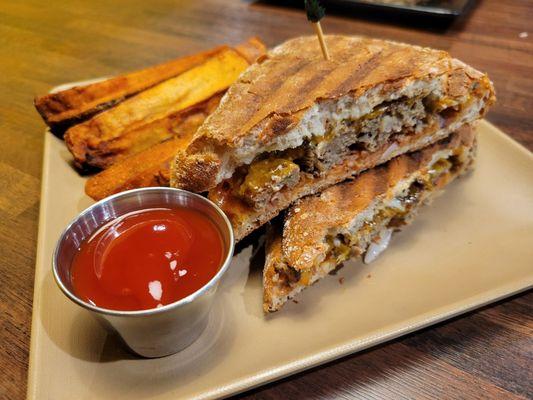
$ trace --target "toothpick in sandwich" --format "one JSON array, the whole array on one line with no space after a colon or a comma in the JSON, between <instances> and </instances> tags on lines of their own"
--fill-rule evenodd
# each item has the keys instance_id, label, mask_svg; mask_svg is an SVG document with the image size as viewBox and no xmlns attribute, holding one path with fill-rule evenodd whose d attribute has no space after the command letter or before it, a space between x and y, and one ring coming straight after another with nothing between
<instances>
[{"instance_id":1,"label":"toothpick in sandwich","mask_svg":"<svg viewBox=\"0 0 533 400\"><path fill-rule=\"evenodd\" d=\"M304 0L305 7L307 15L307 19L311 22L314 28L318 38L325 61L330 59L328 50L321 27L320 20L324 17L325 13L325 9L320 5L319 0Z\"/></svg>"}]
</instances>

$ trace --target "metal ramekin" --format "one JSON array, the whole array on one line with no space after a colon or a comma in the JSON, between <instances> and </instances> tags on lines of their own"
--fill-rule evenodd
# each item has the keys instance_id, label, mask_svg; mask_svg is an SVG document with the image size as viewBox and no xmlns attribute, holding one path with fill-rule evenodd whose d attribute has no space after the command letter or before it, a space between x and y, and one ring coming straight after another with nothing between
<instances>
[{"instance_id":1,"label":"metal ramekin","mask_svg":"<svg viewBox=\"0 0 533 400\"><path fill-rule=\"evenodd\" d=\"M227 217L214 203L199 195L179 189L156 187L126 191L101 200L84 211L69 224L60 237L53 255L53 271L56 282L65 295L74 302L88 310L107 327L117 332L132 351L144 357L158 357L173 354L183 349L195 341L206 327L210 310L213 303L215 293L220 279L230 264L234 249L234 237L231 225ZM222 234L226 255L222 265L216 275L204 286L192 294L176 302L158 308L136 311L121 311L106 309L87 303L76 296L72 289L70 271L73 258L82 241L90 236L102 225L127 213L140 210L162 207L172 208L177 206L195 209L210 217Z\"/></svg>"}]
</instances>

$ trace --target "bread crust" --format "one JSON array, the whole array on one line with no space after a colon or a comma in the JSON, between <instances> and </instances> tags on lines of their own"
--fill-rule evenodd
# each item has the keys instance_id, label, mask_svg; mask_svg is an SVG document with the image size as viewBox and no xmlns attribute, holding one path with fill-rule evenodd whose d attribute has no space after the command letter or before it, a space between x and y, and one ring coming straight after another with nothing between
<instances>
[{"instance_id":1,"label":"bread crust","mask_svg":"<svg viewBox=\"0 0 533 400\"><path fill-rule=\"evenodd\" d=\"M384 97L416 81L428 81L440 76L447 76L445 89L450 96L460 96L467 93L472 82L477 81L487 86L491 86L487 76L450 57L447 52L387 41L352 36L326 35L326 41L330 50L331 60L323 60L316 37L301 37L290 40L277 47L245 71L222 99L220 107L208 118L196 133L190 146L176 158L172 173L171 185L197 192L207 191L232 175L236 167L250 162L257 154L272 150L275 143L300 123L306 111L318 103L348 95L357 99L373 88L379 88L380 96ZM199 174L204 159L211 178L206 179L205 173ZM195 170L189 170L189 158L194 159Z\"/></svg>"}]
</instances>

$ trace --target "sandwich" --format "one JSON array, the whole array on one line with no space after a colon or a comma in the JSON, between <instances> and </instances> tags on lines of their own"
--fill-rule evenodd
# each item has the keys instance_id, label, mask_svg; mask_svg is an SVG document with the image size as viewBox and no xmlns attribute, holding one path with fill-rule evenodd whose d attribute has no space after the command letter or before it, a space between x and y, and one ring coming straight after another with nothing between
<instances>
[{"instance_id":1,"label":"sandwich","mask_svg":"<svg viewBox=\"0 0 533 400\"><path fill-rule=\"evenodd\" d=\"M231 220L237 241L277 215L299 198L316 193L402 154L424 148L482 117L494 99L493 86L486 75L449 56L447 52L387 41L358 37L332 35L325 38L330 54L330 60L324 61L316 37L299 37L279 45L247 69L224 95L219 106L202 124L187 147L179 151L171 167L171 186L197 192L208 192L208 197L222 208Z\"/></svg>"},{"instance_id":2,"label":"sandwich","mask_svg":"<svg viewBox=\"0 0 533 400\"><path fill-rule=\"evenodd\" d=\"M354 179L330 187L321 193L300 199L288 209L282 227L270 227L267 232L265 268L263 274L264 298L264 312L277 311L290 299L331 272L341 267L343 263L351 258L357 257L368 263L374 260L387 246L393 233L411 222L421 206L430 202L453 180L471 168L476 152L476 141L474 129L468 124L447 137L420 150L398 156L385 164L363 172Z\"/></svg>"}]
</instances>

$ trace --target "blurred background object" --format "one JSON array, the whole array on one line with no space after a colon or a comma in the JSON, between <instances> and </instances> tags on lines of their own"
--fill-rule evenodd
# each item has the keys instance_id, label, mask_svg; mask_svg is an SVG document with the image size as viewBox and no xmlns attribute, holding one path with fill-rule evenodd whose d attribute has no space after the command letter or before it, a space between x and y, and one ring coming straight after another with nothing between
<instances>
[{"instance_id":1,"label":"blurred background object","mask_svg":"<svg viewBox=\"0 0 533 400\"><path fill-rule=\"evenodd\" d=\"M476 0L322 0L321 4L325 7L328 15L340 15L353 18L377 21L383 21L388 23L413 26L431 29L445 29L451 24L468 17L469 12L476 4ZM278 6L299 8L303 7L303 1L297 0L255 0L256 3L268 3Z\"/></svg>"},{"instance_id":2,"label":"blurred background object","mask_svg":"<svg viewBox=\"0 0 533 400\"><path fill-rule=\"evenodd\" d=\"M455 17L460 15L467 11L468 8L475 0L324 0L323 4L341 4L353 6L354 8L361 7L374 8L377 10L389 10L399 12L410 13L427 14L436 16Z\"/></svg>"}]
</instances>

